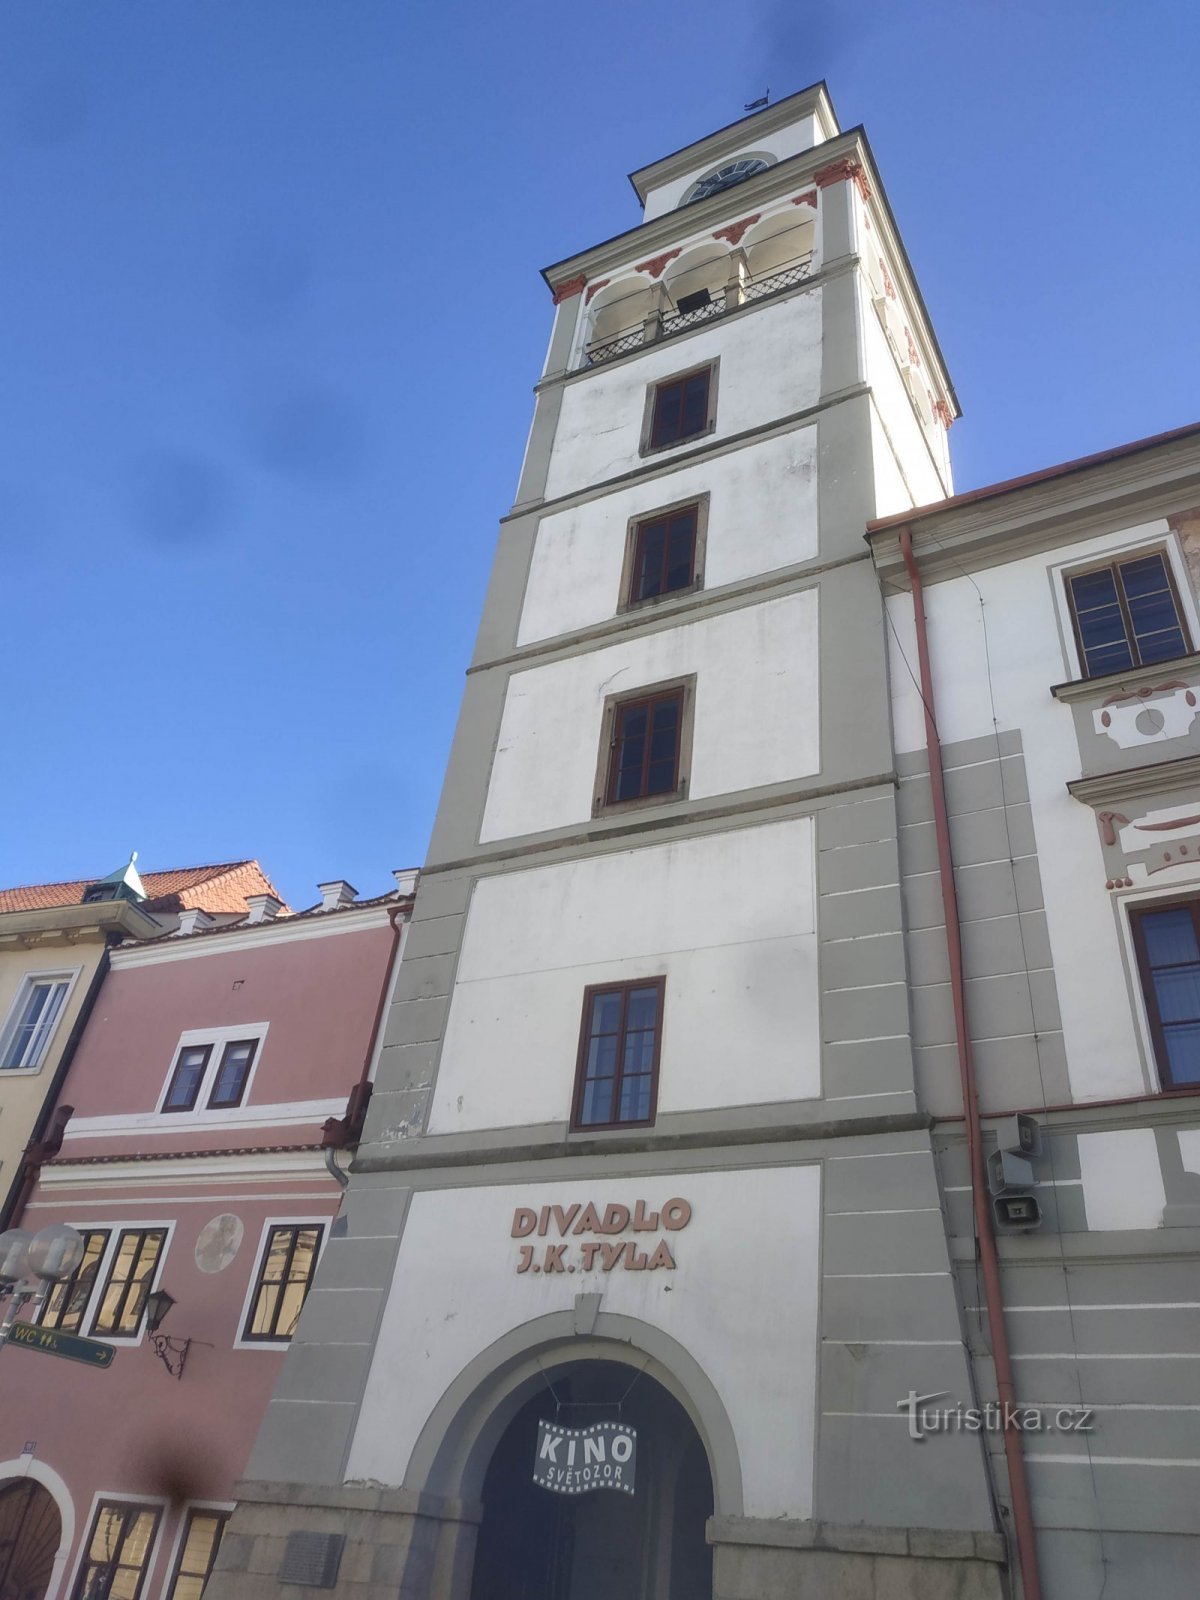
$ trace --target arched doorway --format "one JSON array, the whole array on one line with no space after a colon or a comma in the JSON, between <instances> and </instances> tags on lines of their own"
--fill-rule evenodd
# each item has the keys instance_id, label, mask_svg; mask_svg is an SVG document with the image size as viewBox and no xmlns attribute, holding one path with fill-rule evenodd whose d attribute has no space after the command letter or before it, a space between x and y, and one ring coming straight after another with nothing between
<instances>
[{"instance_id":1,"label":"arched doorway","mask_svg":"<svg viewBox=\"0 0 1200 1600\"><path fill-rule=\"evenodd\" d=\"M516 1411L496 1443L482 1483L484 1514L476 1545L471 1600L702 1600L712 1592L712 1562L704 1527L713 1510L713 1484L703 1443L684 1407L650 1375L621 1361L587 1360L554 1366L545 1383ZM636 1471L632 1495L607 1489L560 1495L533 1481L540 1420L583 1430L597 1422L618 1421L637 1430Z\"/></svg>"},{"instance_id":2,"label":"arched doorway","mask_svg":"<svg viewBox=\"0 0 1200 1600\"><path fill-rule=\"evenodd\" d=\"M61 1517L54 1498L44 1486L31 1477L0 1482L0 1600L43 1600L53 1576L62 1535Z\"/></svg>"}]
</instances>

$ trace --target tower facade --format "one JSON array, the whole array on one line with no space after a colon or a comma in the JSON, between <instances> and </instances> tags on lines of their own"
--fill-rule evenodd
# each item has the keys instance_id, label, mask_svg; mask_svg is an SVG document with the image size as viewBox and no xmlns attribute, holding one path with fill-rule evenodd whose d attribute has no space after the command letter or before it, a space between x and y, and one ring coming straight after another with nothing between
<instances>
[{"instance_id":1,"label":"tower facade","mask_svg":"<svg viewBox=\"0 0 1200 1600\"><path fill-rule=\"evenodd\" d=\"M389 1014L371 1112L347 1197L258 1442L211 1593L238 1600L278 1587L287 1534L308 1534L339 1592L421 1596L754 1596L778 1593L999 1595L1003 1559L978 1435L915 1448L897 1406L911 1390L971 1394L928 1121L914 1095L884 620L865 524L951 493L946 438L956 402L861 129L842 132L819 85L633 173L644 216L636 228L547 268L556 316L515 504L504 522L434 833ZM604 1429L636 1433L637 1477L621 1495L570 1475Z\"/></svg>"}]
</instances>

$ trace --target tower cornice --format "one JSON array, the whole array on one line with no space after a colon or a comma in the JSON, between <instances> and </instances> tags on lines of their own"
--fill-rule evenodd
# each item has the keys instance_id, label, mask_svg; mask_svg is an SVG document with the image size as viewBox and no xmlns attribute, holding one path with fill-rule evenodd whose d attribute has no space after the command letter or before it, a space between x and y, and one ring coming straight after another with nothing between
<instances>
[{"instance_id":1,"label":"tower cornice","mask_svg":"<svg viewBox=\"0 0 1200 1600\"><path fill-rule=\"evenodd\" d=\"M814 190L824 205L834 182L853 183L868 225L891 262L897 287L910 316L919 352L948 395L951 415L962 414L948 368L899 232L864 129L859 125L814 147L784 159L707 199L660 215L542 269L542 275L557 304L582 293L599 278L657 261L667 252L693 241L698 243L750 214L791 199L807 199ZM694 155L695 145L677 155Z\"/></svg>"}]
</instances>

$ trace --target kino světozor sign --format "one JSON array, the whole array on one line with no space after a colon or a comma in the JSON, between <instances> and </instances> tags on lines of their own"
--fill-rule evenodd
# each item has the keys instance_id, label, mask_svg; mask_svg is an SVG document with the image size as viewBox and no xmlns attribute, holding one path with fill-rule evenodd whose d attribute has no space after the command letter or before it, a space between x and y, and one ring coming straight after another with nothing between
<instances>
[{"instance_id":1,"label":"kino sv\u011btozor sign","mask_svg":"<svg viewBox=\"0 0 1200 1600\"><path fill-rule=\"evenodd\" d=\"M515 1208L510 1236L516 1239L547 1239L547 1243L522 1244L516 1273L544 1274L623 1270L635 1271L674 1270L676 1265L670 1241L663 1235L683 1230L692 1218L692 1207L686 1199L672 1198L656 1210L648 1209L645 1201L639 1199L632 1208L618 1203L607 1204L601 1212L594 1203ZM647 1234L660 1235L656 1239L638 1238Z\"/></svg>"},{"instance_id":2,"label":"kino sv\u011btozor sign","mask_svg":"<svg viewBox=\"0 0 1200 1600\"><path fill-rule=\"evenodd\" d=\"M532 1481L540 1486L560 1494L575 1495L598 1489L607 1489L633 1494L635 1489L636 1447L636 1430L618 1422L602 1422L586 1428L566 1428L541 1419Z\"/></svg>"}]
</instances>

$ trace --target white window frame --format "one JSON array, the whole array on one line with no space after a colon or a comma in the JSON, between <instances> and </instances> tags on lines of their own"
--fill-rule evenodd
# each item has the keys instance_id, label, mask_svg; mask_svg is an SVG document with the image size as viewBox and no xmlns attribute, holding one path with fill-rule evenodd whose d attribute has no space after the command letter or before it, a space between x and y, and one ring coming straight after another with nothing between
<instances>
[{"instance_id":1,"label":"white window frame","mask_svg":"<svg viewBox=\"0 0 1200 1600\"><path fill-rule=\"evenodd\" d=\"M57 1032L69 1008L74 988L83 968L78 966L24 973L0 1033L0 1062L4 1059L20 1024L20 1020L35 988L42 983L65 982L67 986L58 1014L42 1042L36 1060L31 1064L19 1067L0 1068L0 1081L10 1076L34 1076L42 1070Z\"/></svg>"},{"instance_id":2,"label":"white window frame","mask_svg":"<svg viewBox=\"0 0 1200 1600\"><path fill-rule=\"evenodd\" d=\"M318 1226L322 1229L314 1270L314 1282L329 1238L333 1218L327 1213L321 1216L307 1215L274 1216L264 1219L252 1263L252 1269L239 1316L233 1349L281 1354L290 1348L292 1340L248 1340L243 1336L266 1257L271 1229L278 1227L295 1227Z\"/></svg>"},{"instance_id":3,"label":"white window frame","mask_svg":"<svg viewBox=\"0 0 1200 1600\"><path fill-rule=\"evenodd\" d=\"M135 1348L145 1341L146 1321L143 1315L136 1335L92 1333L92 1323L109 1278L122 1234L127 1231L164 1230L165 1237L148 1292L152 1292L159 1287L176 1225L175 1219L138 1219L90 1219L85 1222L77 1220L70 1224L83 1232L109 1231L109 1237L99 1262L93 1286L82 1312L79 1331L80 1335L112 1344L118 1348Z\"/></svg>"},{"instance_id":4,"label":"white window frame","mask_svg":"<svg viewBox=\"0 0 1200 1600\"><path fill-rule=\"evenodd\" d=\"M1068 682L1087 682L1076 639L1067 579L1101 565L1127 561L1142 553L1149 555L1162 551L1166 555L1191 640L1200 648L1200 617L1193 592L1191 575L1177 535L1164 524L1160 532L1153 523L1106 537L1085 541L1086 549L1079 548L1068 558L1054 563L1048 568ZM1156 663L1169 673L1172 660Z\"/></svg>"},{"instance_id":5,"label":"white window frame","mask_svg":"<svg viewBox=\"0 0 1200 1600\"><path fill-rule=\"evenodd\" d=\"M185 1123L192 1119L235 1119L243 1115L251 1096L270 1024L263 1022L185 1030L179 1037L155 1107L155 1115L165 1118L164 1124ZM216 1083L224 1048L229 1042L256 1039L257 1045L243 1092L238 1105L226 1107L209 1107L207 1103ZM211 1045L211 1053L198 1089L195 1105L189 1110L165 1111L165 1103L182 1053L185 1049Z\"/></svg>"},{"instance_id":6,"label":"white window frame","mask_svg":"<svg viewBox=\"0 0 1200 1600\"><path fill-rule=\"evenodd\" d=\"M236 1508L236 1502L199 1499L185 1501L180 1508L170 1549L166 1554L166 1565L158 1592L160 1600L168 1600L182 1546L185 1528L193 1512L209 1512L230 1517Z\"/></svg>"},{"instance_id":7,"label":"white window frame","mask_svg":"<svg viewBox=\"0 0 1200 1600\"><path fill-rule=\"evenodd\" d=\"M119 1489L99 1489L94 1492L86 1515L82 1523L82 1532L68 1581L60 1593L68 1599L74 1595L81 1570L87 1560L98 1507L103 1502L159 1508L160 1513L153 1542L148 1554L141 1594L144 1600L150 1592L155 1565L160 1557L167 1518L169 1514L169 1501L164 1497L124 1491Z\"/></svg>"}]
</instances>

